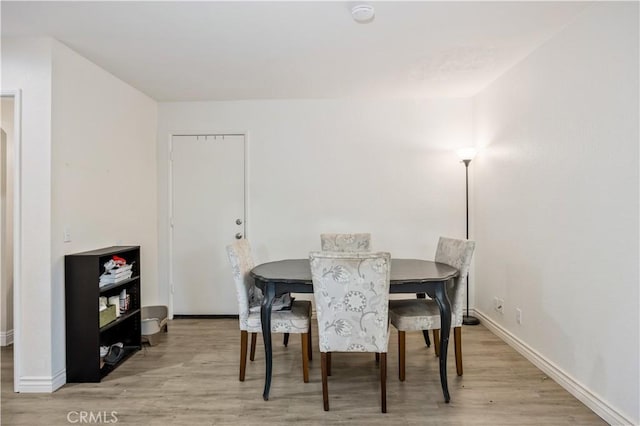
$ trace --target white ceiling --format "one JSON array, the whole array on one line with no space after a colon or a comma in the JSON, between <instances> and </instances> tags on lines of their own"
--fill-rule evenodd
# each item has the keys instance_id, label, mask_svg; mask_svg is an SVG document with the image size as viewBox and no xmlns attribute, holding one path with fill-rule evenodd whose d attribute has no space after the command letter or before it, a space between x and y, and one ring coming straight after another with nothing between
<instances>
[{"instance_id":1,"label":"white ceiling","mask_svg":"<svg viewBox=\"0 0 640 426\"><path fill-rule=\"evenodd\" d=\"M377 15L370 24L357 24L350 16L351 2L15 2L1 1L2 36L52 36L118 77L159 101L300 98L422 98L472 96L559 31L589 4L580 2L373 2Z\"/></svg>"}]
</instances>

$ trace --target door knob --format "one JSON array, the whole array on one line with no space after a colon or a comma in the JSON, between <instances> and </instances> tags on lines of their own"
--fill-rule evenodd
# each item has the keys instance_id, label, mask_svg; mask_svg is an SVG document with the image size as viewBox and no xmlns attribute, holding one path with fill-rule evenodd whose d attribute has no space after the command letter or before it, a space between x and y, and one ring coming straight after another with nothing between
<instances>
[{"instance_id":1,"label":"door knob","mask_svg":"<svg viewBox=\"0 0 640 426\"><path fill-rule=\"evenodd\" d=\"M238 239L242 239L242 233L237 233L236 235L235 233L235 238Z\"/></svg>"},{"instance_id":2,"label":"door knob","mask_svg":"<svg viewBox=\"0 0 640 426\"><path fill-rule=\"evenodd\" d=\"M244 222L240 219L238 219L234 222L238 225L240 225Z\"/></svg>"}]
</instances>

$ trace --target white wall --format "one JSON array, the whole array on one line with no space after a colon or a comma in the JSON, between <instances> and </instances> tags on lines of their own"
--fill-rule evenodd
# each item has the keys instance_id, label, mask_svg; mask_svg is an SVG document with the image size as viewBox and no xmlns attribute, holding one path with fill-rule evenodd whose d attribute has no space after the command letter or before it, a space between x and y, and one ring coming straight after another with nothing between
<instances>
[{"instance_id":1,"label":"white wall","mask_svg":"<svg viewBox=\"0 0 640 426\"><path fill-rule=\"evenodd\" d=\"M455 149L471 144L471 100L419 101L274 100L270 101L159 103L158 157L159 211L159 255L161 291L168 301L168 173L167 146L170 132L248 131L249 137L249 192L248 237L252 242L256 262L292 257L307 257L309 251L319 249L319 233L324 232L372 232L374 250L389 250L393 256L433 258L439 235L464 237L464 168L455 157ZM221 248L230 241L220 241Z\"/></svg>"},{"instance_id":2,"label":"white wall","mask_svg":"<svg viewBox=\"0 0 640 426\"><path fill-rule=\"evenodd\" d=\"M13 223L14 164L14 98L9 96L0 98L0 128L4 131L0 159L0 188L2 199L0 206L0 227L1 231L0 252L0 345L12 344L13 338Z\"/></svg>"},{"instance_id":3,"label":"white wall","mask_svg":"<svg viewBox=\"0 0 640 426\"><path fill-rule=\"evenodd\" d=\"M52 249L53 361L54 369L63 369L65 365L64 330L64 255L113 245L141 245L142 304L156 304L158 300L157 271L157 210L156 153L157 105L155 101L128 85L60 43L56 41L53 45L52 112ZM63 233L66 226L71 232L71 242L63 243Z\"/></svg>"},{"instance_id":4,"label":"white wall","mask_svg":"<svg viewBox=\"0 0 640 426\"><path fill-rule=\"evenodd\" d=\"M604 407L589 406L610 422L639 424L639 324L638 259L639 214L638 3L611 3L592 6L562 32L483 91L474 101L474 137L483 150L476 160L475 228L478 242L476 256L476 305L483 315L536 352L569 377L576 388L586 389L586 401L600 400ZM493 297L505 298L504 316L493 311ZM523 310L523 325L515 323L515 308Z\"/></svg>"},{"instance_id":5,"label":"white wall","mask_svg":"<svg viewBox=\"0 0 640 426\"><path fill-rule=\"evenodd\" d=\"M14 39L2 37L2 90L22 89L21 162L20 166L21 190L20 197L21 211L19 232L16 237L21 241L20 258L16 279L20 281L20 322L14 325L21 330L15 330L21 358L17 363L21 391L41 391L52 390L51 385L53 379L51 357L52 340L50 319L52 315L51 296L51 241L51 62L52 40L47 38Z\"/></svg>"},{"instance_id":6,"label":"white wall","mask_svg":"<svg viewBox=\"0 0 640 426\"><path fill-rule=\"evenodd\" d=\"M18 238L21 243L20 282L20 320L17 347L17 390L24 392L45 392L54 390L65 383L64 289L64 254L118 244L138 244L142 245L143 303L157 303L156 145L157 103L52 39L2 39L2 78L3 90L20 89L22 94L21 226ZM63 228L69 225L73 242L62 243Z\"/></svg>"}]
</instances>

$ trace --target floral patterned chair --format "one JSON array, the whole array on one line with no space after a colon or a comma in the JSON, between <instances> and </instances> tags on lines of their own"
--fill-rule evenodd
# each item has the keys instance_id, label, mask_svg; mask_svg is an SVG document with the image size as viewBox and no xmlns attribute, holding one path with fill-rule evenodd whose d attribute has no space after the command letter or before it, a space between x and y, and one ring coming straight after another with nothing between
<instances>
[{"instance_id":1,"label":"floral patterned chair","mask_svg":"<svg viewBox=\"0 0 640 426\"><path fill-rule=\"evenodd\" d=\"M356 252L366 252L370 251L371 241L371 233L340 234L324 233L321 236L321 251L345 252L347 251Z\"/></svg>"},{"instance_id":2,"label":"floral patterned chair","mask_svg":"<svg viewBox=\"0 0 640 426\"><path fill-rule=\"evenodd\" d=\"M239 310L239 319L241 334L240 370L239 380L244 381L245 376L248 333L252 333L251 340L250 360L254 361L257 333L262 332L260 308L263 297L261 290L255 286L254 281L248 273L254 266L249 241L241 239L226 247L236 287ZM308 362L311 358L311 301L294 301L291 305L291 309L276 311L272 311L271 322L271 332L276 333L301 333L303 377L304 382L308 383Z\"/></svg>"},{"instance_id":3,"label":"floral patterned chair","mask_svg":"<svg viewBox=\"0 0 640 426\"><path fill-rule=\"evenodd\" d=\"M322 366L323 403L325 412L329 410L327 377L330 373L330 352L372 352L380 354L380 375L382 412L386 412L386 367L388 340L388 306L390 279L390 253L366 253L312 252L309 256L313 282Z\"/></svg>"},{"instance_id":4,"label":"floral patterned chair","mask_svg":"<svg viewBox=\"0 0 640 426\"><path fill-rule=\"evenodd\" d=\"M475 241L453 239L440 237L435 257L436 262L445 263L458 269L459 274L447 288L447 292L451 305L452 318L451 325L454 331L456 369L459 376L463 375L461 343L461 329L463 317L463 303L465 296L465 282L475 246ZM399 371L400 382L405 380L405 331L433 330L436 355L439 355L439 331L441 327L439 308L434 300L426 299L412 299L408 300L390 300L389 312L391 324L398 329Z\"/></svg>"}]
</instances>

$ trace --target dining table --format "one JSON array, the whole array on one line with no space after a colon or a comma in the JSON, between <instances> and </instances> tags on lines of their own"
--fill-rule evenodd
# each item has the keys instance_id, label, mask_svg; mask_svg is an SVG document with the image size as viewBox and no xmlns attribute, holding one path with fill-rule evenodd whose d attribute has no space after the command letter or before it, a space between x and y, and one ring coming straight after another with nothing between
<instances>
[{"instance_id":1,"label":"dining table","mask_svg":"<svg viewBox=\"0 0 640 426\"><path fill-rule=\"evenodd\" d=\"M449 265L428 260L412 259L392 259L390 270L390 293L395 294L401 293L422 295L426 294L437 302L441 320L439 365L441 386L446 404L450 401L447 377L447 353L451 322L451 308L446 289L447 283L458 275L458 270ZM261 322L265 353L265 378L263 398L266 402L269 398L272 375L272 355L271 316L273 301L277 296L287 293L313 293L313 285L309 259L306 259L288 259L264 263L256 266L250 271L250 275L255 281L255 285L263 291L263 297L261 308Z\"/></svg>"}]
</instances>

